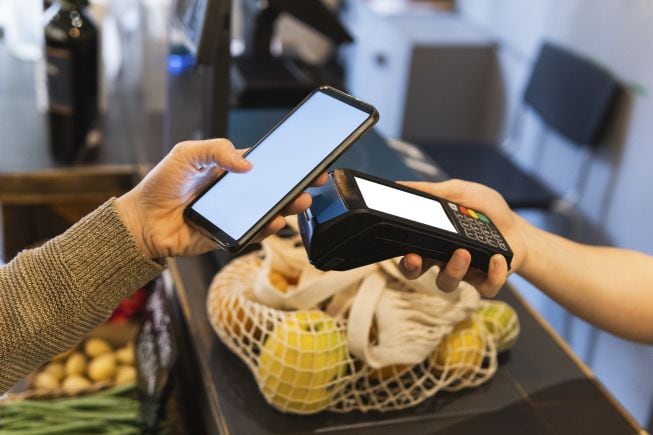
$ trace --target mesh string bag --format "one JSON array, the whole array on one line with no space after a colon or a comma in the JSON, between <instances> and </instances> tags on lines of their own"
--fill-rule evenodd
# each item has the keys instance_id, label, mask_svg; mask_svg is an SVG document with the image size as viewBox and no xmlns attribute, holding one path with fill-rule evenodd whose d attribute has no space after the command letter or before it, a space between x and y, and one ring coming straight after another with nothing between
<instances>
[{"instance_id":1,"label":"mesh string bag","mask_svg":"<svg viewBox=\"0 0 653 435\"><path fill-rule=\"evenodd\" d=\"M520 332L520 326L517 314L513 308L505 302L494 300L482 300L478 312L480 316L483 320L487 330L493 334L498 353L509 349L515 344Z\"/></svg>"},{"instance_id":2,"label":"mesh string bag","mask_svg":"<svg viewBox=\"0 0 653 435\"><path fill-rule=\"evenodd\" d=\"M341 328L333 318L318 310L311 311L299 311L288 314L278 323L261 348L256 374L257 380L265 397L279 408L301 412L309 412L326 408L331 402L334 396L345 387L347 380L347 373L351 371L346 338Z\"/></svg>"},{"instance_id":3,"label":"mesh string bag","mask_svg":"<svg viewBox=\"0 0 653 435\"><path fill-rule=\"evenodd\" d=\"M475 289L465 282L454 292L444 293L435 286L436 268L414 281L406 280L399 272L396 262L392 260L344 272L321 272L309 265L304 249L297 240L272 237L265 240L263 251L237 258L216 275L209 289L207 308L213 329L224 343L245 362L255 378L264 397L271 405L282 412L308 414L326 410L337 412L402 409L416 405L440 391L453 391L482 384L493 375L497 368L495 337L487 328L480 313L482 303Z\"/></svg>"}]
</instances>

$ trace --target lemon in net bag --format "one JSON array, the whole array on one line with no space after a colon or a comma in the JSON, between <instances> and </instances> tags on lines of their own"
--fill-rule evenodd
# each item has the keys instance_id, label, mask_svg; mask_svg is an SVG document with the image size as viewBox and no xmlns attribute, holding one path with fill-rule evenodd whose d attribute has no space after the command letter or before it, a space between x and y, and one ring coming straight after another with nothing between
<instances>
[{"instance_id":1,"label":"lemon in net bag","mask_svg":"<svg viewBox=\"0 0 653 435\"><path fill-rule=\"evenodd\" d=\"M477 314L480 300L475 290L466 283L454 293L443 293L435 287L436 270L415 281L408 281L399 273L395 262L385 262L346 272L320 272L310 265L298 241L269 238L264 243L264 253L256 253L236 259L215 276L207 300L210 319L215 330L225 344L248 365L267 401L278 410L298 414L309 414L325 410L338 412L401 409L416 405L440 391L451 391L478 385L488 380L496 370L496 352L494 337ZM287 286L272 272L278 272L286 278Z\"/></svg>"},{"instance_id":2,"label":"lemon in net bag","mask_svg":"<svg viewBox=\"0 0 653 435\"><path fill-rule=\"evenodd\" d=\"M519 335L520 330L520 326L517 314L511 306L504 302L496 300L482 300L477 313L484 323L488 331L493 335L498 352L503 352L513 347Z\"/></svg>"},{"instance_id":3,"label":"lemon in net bag","mask_svg":"<svg viewBox=\"0 0 653 435\"><path fill-rule=\"evenodd\" d=\"M256 376L262 391L268 401L285 410L300 412L315 412L326 408L331 402L333 396L344 387L345 375L348 370L349 359L346 337L340 330L334 319L321 311L314 310L289 313L282 321L277 324L272 332L267 338L261 350Z\"/></svg>"}]
</instances>

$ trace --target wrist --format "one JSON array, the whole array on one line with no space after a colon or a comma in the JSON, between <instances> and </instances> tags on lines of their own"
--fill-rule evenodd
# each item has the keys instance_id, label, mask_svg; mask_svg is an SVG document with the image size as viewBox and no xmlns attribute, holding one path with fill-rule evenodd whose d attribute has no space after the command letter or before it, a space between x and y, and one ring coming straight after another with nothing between
<instances>
[{"instance_id":1,"label":"wrist","mask_svg":"<svg viewBox=\"0 0 653 435\"><path fill-rule=\"evenodd\" d=\"M116 207L119 215L123 223L131 235L134 242L138 249L148 258L154 258L145 241L143 223L138 208L139 206L137 198L135 196L134 189L124 194L120 197L116 199Z\"/></svg>"},{"instance_id":2,"label":"wrist","mask_svg":"<svg viewBox=\"0 0 653 435\"><path fill-rule=\"evenodd\" d=\"M522 217L515 213L516 232L521 242L520 250L519 254L520 258L518 268L514 271L527 279L534 273L533 270L542 260L537 258L542 248L538 245L541 243L541 231L536 227L532 225Z\"/></svg>"}]
</instances>

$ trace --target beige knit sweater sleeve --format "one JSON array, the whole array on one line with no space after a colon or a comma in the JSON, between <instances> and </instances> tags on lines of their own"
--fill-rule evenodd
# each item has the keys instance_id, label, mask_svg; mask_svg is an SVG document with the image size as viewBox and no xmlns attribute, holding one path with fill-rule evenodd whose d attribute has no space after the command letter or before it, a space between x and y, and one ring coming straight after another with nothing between
<instances>
[{"instance_id":1,"label":"beige knit sweater sleeve","mask_svg":"<svg viewBox=\"0 0 653 435\"><path fill-rule=\"evenodd\" d=\"M0 395L28 373L54 355L70 348L80 341L94 328L108 318L119 302L137 288L148 282L163 270L161 265L145 257L135 244L130 234L122 222L112 199L84 218L64 233L39 248L21 252L8 264L0 269Z\"/></svg>"}]
</instances>

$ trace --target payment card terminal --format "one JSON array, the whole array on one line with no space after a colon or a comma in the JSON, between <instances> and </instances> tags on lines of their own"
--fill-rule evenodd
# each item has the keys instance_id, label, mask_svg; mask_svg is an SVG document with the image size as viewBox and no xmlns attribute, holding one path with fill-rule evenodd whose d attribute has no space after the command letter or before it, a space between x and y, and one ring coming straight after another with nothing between
<instances>
[{"instance_id":1,"label":"payment card terminal","mask_svg":"<svg viewBox=\"0 0 653 435\"><path fill-rule=\"evenodd\" d=\"M423 257L447 262L456 249L465 248L472 254L471 266L487 272L490 258L497 253L505 256L509 268L513 254L507 242L492 222L482 213L421 191L348 169L338 169L329 173L329 181L321 187L308 189L313 199L311 207L299 217L300 233L310 261L317 268L323 270L347 270L414 252Z\"/></svg>"}]
</instances>

